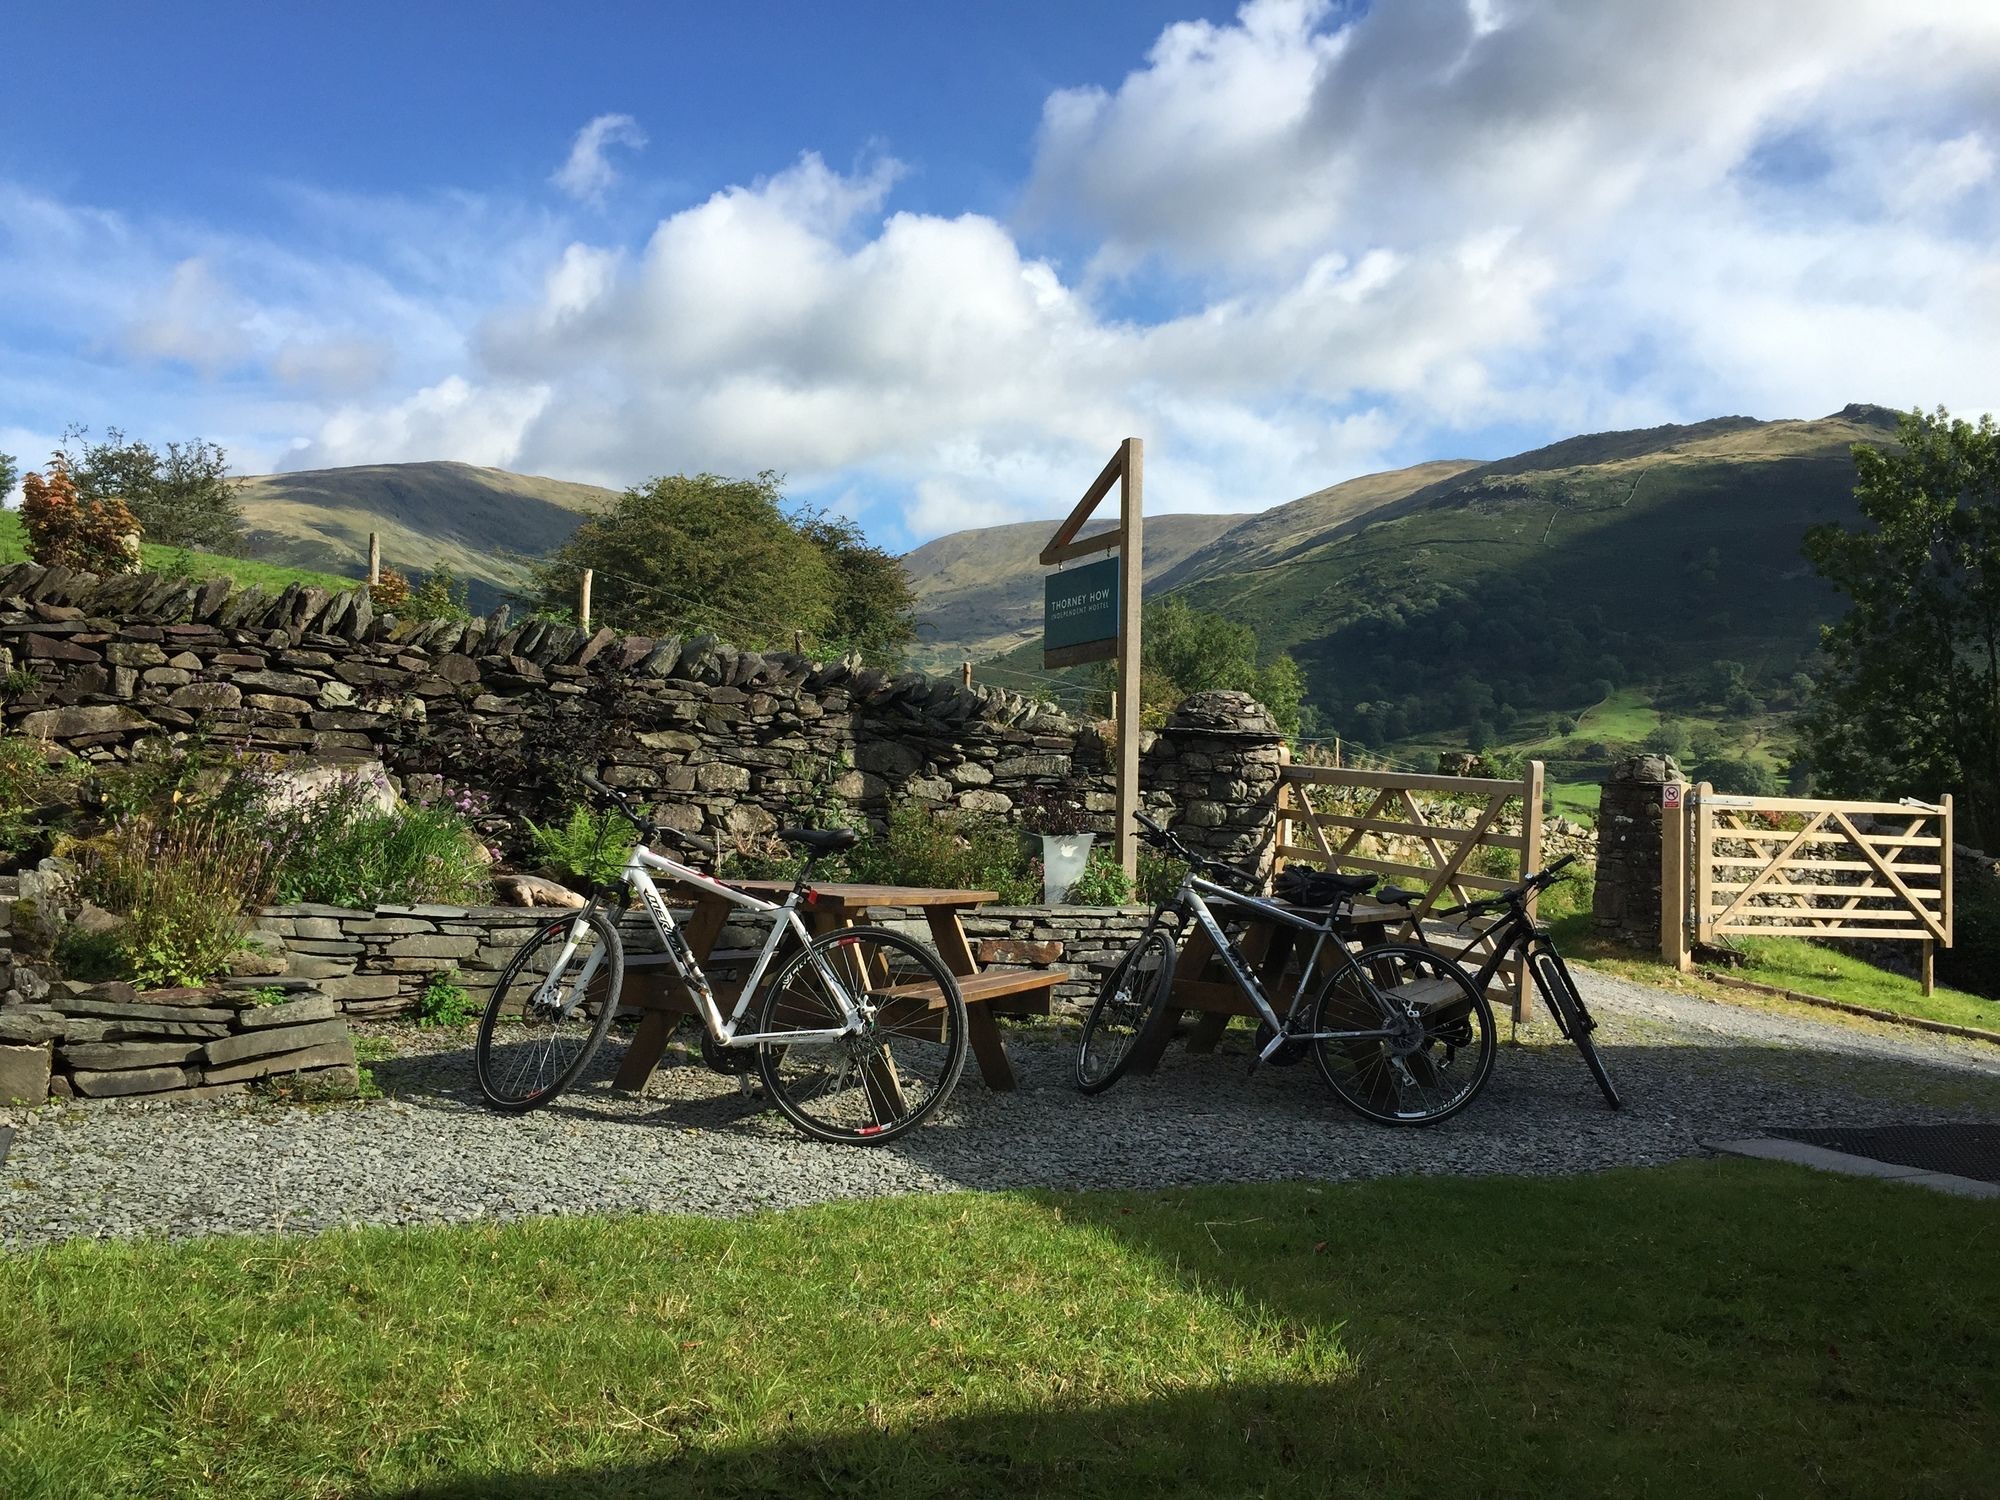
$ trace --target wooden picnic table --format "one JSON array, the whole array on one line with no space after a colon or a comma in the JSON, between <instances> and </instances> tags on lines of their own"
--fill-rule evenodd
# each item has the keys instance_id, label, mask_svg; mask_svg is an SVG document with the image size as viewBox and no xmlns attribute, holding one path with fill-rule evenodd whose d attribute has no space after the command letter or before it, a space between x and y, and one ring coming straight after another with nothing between
<instances>
[{"instance_id":1,"label":"wooden picnic table","mask_svg":"<svg viewBox=\"0 0 2000 1500\"><path fill-rule=\"evenodd\" d=\"M1166 1014L1134 1055L1133 1067L1150 1073L1175 1035L1187 1010L1200 1013L1185 1042L1188 1052L1212 1052L1233 1016L1262 1018L1222 963L1205 927L1192 922L1183 936ZM1241 925L1243 931L1237 946L1278 1014L1283 1017L1290 995L1283 982L1305 931L1270 919L1245 907L1217 907L1217 918L1226 926ZM1409 909L1363 900L1355 903L1336 928L1343 942L1366 944L1378 940L1388 928L1409 922ZM1279 905L1309 918L1322 909L1294 907L1280 901Z\"/></svg>"},{"instance_id":2,"label":"wooden picnic table","mask_svg":"<svg viewBox=\"0 0 2000 1500\"><path fill-rule=\"evenodd\" d=\"M982 971L961 922L961 913L999 900L996 891L814 883L799 913L813 935L869 923L873 910L921 908L938 955L955 978L966 1004L968 1041L986 1084L997 1091L1013 1090L1018 1082L994 1017L995 1003L1008 1013L1049 1015L1054 988L1069 977L1061 970ZM662 1058L666 1042L680 1014L699 1014L692 997L660 955L629 954L621 1003L641 1009L641 1019L614 1086L635 1092L643 1088ZM714 962L744 965L754 961L754 952L716 952L715 945L733 912L754 921L769 920L702 891L683 929L691 950L706 972ZM732 888L777 901L791 890L791 881L728 881ZM718 1003L733 1002L741 988L717 981L710 973Z\"/></svg>"}]
</instances>

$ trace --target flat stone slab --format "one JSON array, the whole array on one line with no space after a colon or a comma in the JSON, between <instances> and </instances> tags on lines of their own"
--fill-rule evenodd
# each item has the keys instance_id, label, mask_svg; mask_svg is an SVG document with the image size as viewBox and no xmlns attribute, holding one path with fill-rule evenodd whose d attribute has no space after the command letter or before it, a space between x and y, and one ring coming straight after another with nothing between
<instances>
[{"instance_id":1,"label":"flat stone slab","mask_svg":"<svg viewBox=\"0 0 2000 1500\"><path fill-rule=\"evenodd\" d=\"M51 1045L46 1041L38 1044L0 1046L0 1103L17 1102L30 1105L39 1105L47 1100L51 1072Z\"/></svg>"},{"instance_id":2,"label":"flat stone slab","mask_svg":"<svg viewBox=\"0 0 2000 1500\"><path fill-rule=\"evenodd\" d=\"M1763 1137L1721 1142L1705 1142L1712 1150L1731 1155L1786 1162L1819 1170L1863 1177L1870 1177L1975 1198L2000 1198L2000 1185L1951 1174L1932 1172L1791 1140Z\"/></svg>"},{"instance_id":3,"label":"flat stone slab","mask_svg":"<svg viewBox=\"0 0 2000 1500\"><path fill-rule=\"evenodd\" d=\"M273 1028L221 1038L206 1045L206 1058L211 1068L243 1061L247 1059L334 1043L348 1044L349 1035L344 1020L332 1020L300 1027Z\"/></svg>"},{"instance_id":4,"label":"flat stone slab","mask_svg":"<svg viewBox=\"0 0 2000 1500\"><path fill-rule=\"evenodd\" d=\"M343 1037L340 1041L292 1051L274 1053L223 1067L210 1067L204 1075L205 1083L212 1086L246 1081L281 1074L336 1067L353 1067L356 1061L350 1041Z\"/></svg>"},{"instance_id":5,"label":"flat stone slab","mask_svg":"<svg viewBox=\"0 0 2000 1500\"><path fill-rule=\"evenodd\" d=\"M184 1023L228 1023L235 1014L234 1010L187 1005L127 1003L70 997L51 997L52 1007L63 1014L114 1020L142 1020Z\"/></svg>"},{"instance_id":6,"label":"flat stone slab","mask_svg":"<svg viewBox=\"0 0 2000 1500\"><path fill-rule=\"evenodd\" d=\"M247 1032L333 1020L339 1016L338 1008L331 999L321 996L309 997L267 1006L252 1007L238 1014L237 1023L242 1031Z\"/></svg>"},{"instance_id":7,"label":"flat stone slab","mask_svg":"<svg viewBox=\"0 0 2000 1500\"><path fill-rule=\"evenodd\" d=\"M157 1068L99 1072L80 1070L71 1075L76 1091L88 1097L112 1097L163 1092L184 1089L188 1082L188 1074L178 1066Z\"/></svg>"},{"instance_id":8,"label":"flat stone slab","mask_svg":"<svg viewBox=\"0 0 2000 1500\"><path fill-rule=\"evenodd\" d=\"M75 1043L62 1048L62 1058L71 1068L92 1071L115 1071L128 1069L176 1066L196 1061L201 1057L203 1044L199 1041L142 1041Z\"/></svg>"},{"instance_id":9,"label":"flat stone slab","mask_svg":"<svg viewBox=\"0 0 2000 1500\"><path fill-rule=\"evenodd\" d=\"M1949 1123L1856 1128L1842 1127L1772 1130L1772 1136L1928 1172L1939 1172L2000 1185L2000 1124L1974 1123Z\"/></svg>"},{"instance_id":10,"label":"flat stone slab","mask_svg":"<svg viewBox=\"0 0 2000 1500\"><path fill-rule=\"evenodd\" d=\"M10 1127L0 1126L0 1165L4 1165L7 1154L14 1138L14 1130Z\"/></svg>"}]
</instances>

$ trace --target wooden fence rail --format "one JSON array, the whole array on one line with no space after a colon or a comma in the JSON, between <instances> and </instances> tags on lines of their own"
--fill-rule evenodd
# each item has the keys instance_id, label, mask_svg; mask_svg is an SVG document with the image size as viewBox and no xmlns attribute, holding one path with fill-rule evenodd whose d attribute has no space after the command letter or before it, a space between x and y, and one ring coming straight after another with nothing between
<instances>
[{"instance_id":1,"label":"wooden fence rail","mask_svg":"<svg viewBox=\"0 0 2000 1500\"><path fill-rule=\"evenodd\" d=\"M1509 888L1541 864L1544 767L1534 760L1519 781L1288 764L1281 765L1276 856L1279 867L1294 859L1334 870L1370 872L1422 892L1412 920L1420 920L1436 909ZM1435 944L1475 972L1492 951L1483 935L1435 923L1425 930ZM1528 1019L1528 980L1518 961L1510 961L1496 973L1492 998L1510 1008L1517 1023ZM1517 803L1520 811L1509 832L1508 805ZM1479 859L1481 850L1499 851L1500 859ZM1461 808L1471 811L1471 822L1456 821Z\"/></svg>"}]
</instances>

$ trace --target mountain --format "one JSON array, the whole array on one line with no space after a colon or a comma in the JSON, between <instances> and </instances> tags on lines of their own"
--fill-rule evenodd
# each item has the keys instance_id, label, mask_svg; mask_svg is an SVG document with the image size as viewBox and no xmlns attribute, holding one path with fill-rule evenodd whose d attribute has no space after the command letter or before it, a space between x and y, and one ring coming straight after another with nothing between
<instances>
[{"instance_id":1,"label":"mountain","mask_svg":"<svg viewBox=\"0 0 2000 1500\"><path fill-rule=\"evenodd\" d=\"M248 530L248 553L259 560L359 578L365 575L368 532L380 534L383 565L406 575L428 572L442 564L470 583L474 608L484 608L527 581L525 561L545 554L567 538L583 517L615 501L615 492L589 485L443 461L360 466L253 476L240 482L238 497Z\"/></svg>"},{"instance_id":2,"label":"mountain","mask_svg":"<svg viewBox=\"0 0 2000 1500\"><path fill-rule=\"evenodd\" d=\"M1265 652L1289 651L1307 672L1309 701L1327 728L1376 747L1573 733L1576 718L1614 699L1638 705L1626 728L1657 723L1661 711L1760 741L1772 711L1792 707L1823 622L1835 617L1839 600L1803 561L1800 539L1813 523L1854 520L1852 444L1893 442L1896 413L1858 404L1818 420L1763 421L1734 416L1688 425L1585 435L1493 462L1436 464L1355 481L1241 520L1160 573L1148 568L1151 592L1178 591L1193 605L1254 626ZM1032 621L1029 641L995 666L1040 669ZM957 542L965 556L978 555L980 532Z\"/></svg>"},{"instance_id":3,"label":"mountain","mask_svg":"<svg viewBox=\"0 0 2000 1500\"><path fill-rule=\"evenodd\" d=\"M1044 569L1036 559L1058 523L1045 520L954 532L927 543L901 558L917 593L921 659L936 665L1000 655L1040 641ZM1270 564L1300 536L1312 535L1403 497L1426 484L1472 466L1471 461L1442 461L1351 480L1259 514L1160 513L1144 519L1145 583L1148 594L1226 569L1238 570ZM1087 525L1079 535L1087 538L1113 528L1115 522Z\"/></svg>"}]
</instances>

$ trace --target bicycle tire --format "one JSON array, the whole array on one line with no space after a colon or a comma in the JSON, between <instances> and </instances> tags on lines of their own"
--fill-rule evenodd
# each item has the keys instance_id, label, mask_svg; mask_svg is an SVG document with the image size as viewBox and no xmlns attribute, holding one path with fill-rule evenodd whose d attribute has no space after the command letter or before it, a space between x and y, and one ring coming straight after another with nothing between
<instances>
[{"instance_id":1,"label":"bicycle tire","mask_svg":"<svg viewBox=\"0 0 2000 1500\"><path fill-rule=\"evenodd\" d=\"M1616 1110L1622 1108L1622 1101L1605 1068L1591 1034L1596 1026L1560 956L1552 947L1538 946L1530 951L1530 966L1539 992L1557 1018L1559 1027L1582 1055L1587 1067L1610 1108Z\"/></svg>"},{"instance_id":2,"label":"bicycle tire","mask_svg":"<svg viewBox=\"0 0 2000 1500\"><path fill-rule=\"evenodd\" d=\"M480 1089L488 1104L505 1112L524 1113L547 1104L572 1084L592 1060L615 1018L623 977L622 943L615 921L603 910L590 910L557 918L532 931L494 984L480 1023L475 1049L475 1066ZM524 996L514 993L537 955L553 947L559 952L580 919L605 954L590 982L594 993L564 1013L552 1014L535 1006L534 998L546 980L538 976ZM556 1031L568 1017L594 1003L597 1012L569 1049L560 1051ZM542 1036L501 1034L511 1003L520 1005L522 1026L545 1026ZM580 953L572 956L571 965L579 967L589 959Z\"/></svg>"},{"instance_id":3,"label":"bicycle tire","mask_svg":"<svg viewBox=\"0 0 2000 1500\"><path fill-rule=\"evenodd\" d=\"M1479 1096L1490 1076L1497 1045L1491 1006L1471 976L1453 960L1422 946L1398 944L1369 948L1327 978L1314 1002L1312 1031L1368 1030L1381 1025L1383 995L1425 993L1420 1045L1399 1059L1387 1041L1344 1041L1316 1037L1311 1052L1324 1080L1347 1108L1377 1124L1425 1127L1453 1117ZM1471 1070L1459 1067L1464 1053L1470 1053ZM1367 979L1365 990L1355 979Z\"/></svg>"},{"instance_id":4,"label":"bicycle tire","mask_svg":"<svg viewBox=\"0 0 2000 1500\"><path fill-rule=\"evenodd\" d=\"M947 1100L962 1073L968 1042L968 1015L957 981L932 950L902 933L880 928L850 928L822 934L793 956L767 986L759 1010L759 1032L822 1029L840 1024L839 1008L819 968L823 962L850 993L858 988L876 1009L867 1032L827 1042L757 1044L757 1062L767 1095L803 1134L834 1144L884 1145L920 1125ZM889 994L916 984L935 986L940 998L934 1003ZM927 1075L922 1098L912 1104L906 1071L914 1076L920 1068ZM898 1039L902 1061L891 1050L891 1038Z\"/></svg>"},{"instance_id":5,"label":"bicycle tire","mask_svg":"<svg viewBox=\"0 0 2000 1500\"><path fill-rule=\"evenodd\" d=\"M1173 932L1165 927L1152 927L1137 940L1103 982L1084 1024L1075 1066L1075 1086L1086 1095L1100 1093L1116 1082L1129 1068L1142 1043L1159 1023L1172 989L1177 956ZM1134 995L1126 982L1143 956L1151 953L1157 965L1146 973L1147 992ZM1111 1040L1110 1056L1093 1062L1093 1042Z\"/></svg>"}]
</instances>

